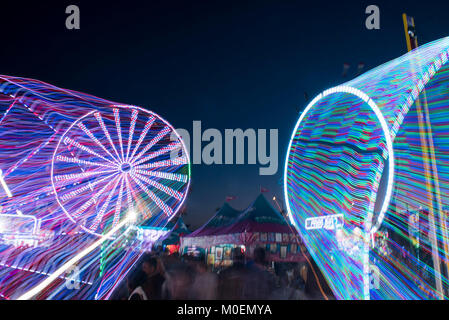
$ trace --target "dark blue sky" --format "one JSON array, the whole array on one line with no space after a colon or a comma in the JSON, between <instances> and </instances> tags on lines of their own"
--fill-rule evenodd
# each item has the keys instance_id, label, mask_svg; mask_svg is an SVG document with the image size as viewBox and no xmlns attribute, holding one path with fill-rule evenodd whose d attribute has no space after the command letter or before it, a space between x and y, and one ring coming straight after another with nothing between
<instances>
[{"instance_id":1,"label":"dark blue sky","mask_svg":"<svg viewBox=\"0 0 449 320\"><path fill-rule=\"evenodd\" d=\"M365 71L406 53L401 13L406 12L415 17L420 44L449 35L449 1L313 1L307 4L297 1L127 1L104 1L59 1L51 6L49 2L1 4L0 19L2 37L0 73L35 78L61 87L77 90L115 101L143 106L161 115L176 127L191 130L193 120L202 120L203 129L216 128L223 132L227 128L279 128L279 170L275 176L258 176L259 165L219 166L193 165L192 170L192 191L187 201L188 214L184 219L194 227L200 225L214 213L228 194L239 197L230 204L237 208L244 208L257 196L260 184L271 191L266 196L276 195L282 199L281 181L286 149L300 110L305 107L304 90L312 97L327 88L345 82L355 75L356 64L365 62ZM71 4L78 5L81 12L81 30L65 30L65 7ZM379 5L381 17L381 30L366 30L365 25L365 8L371 4ZM341 77L344 62L352 64L348 78Z\"/></svg>"}]
</instances>

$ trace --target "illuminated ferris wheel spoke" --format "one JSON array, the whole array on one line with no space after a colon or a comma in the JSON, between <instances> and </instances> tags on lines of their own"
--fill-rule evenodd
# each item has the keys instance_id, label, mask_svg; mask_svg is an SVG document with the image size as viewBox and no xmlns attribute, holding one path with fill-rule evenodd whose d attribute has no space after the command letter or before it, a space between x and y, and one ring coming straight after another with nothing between
<instances>
[{"instance_id":1,"label":"illuminated ferris wheel spoke","mask_svg":"<svg viewBox=\"0 0 449 320\"><path fill-rule=\"evenodd\" d=\"M128 138L128 142L126 156L125 161L128 162L130 149L133 139L134 131L138 113L137 110L133 110L131 118L131 124L129 130Z\"/></svg>"},{"instance_id":2,"label":"illuminated ferris wheel spoke","mask_svg":"<svg viewBox=\"0 0 449 320\"><path fill-rule=\"evenodd\" d=\"M90 171L81 173L73 174L69 174L59 175L55 176L55 180L58 181L70 181L84 178L103 174L116 172L116 169L110 169L112 170L94 171Z\"/></svg>"},{"instance_id":3,"label":"illuminated ferris wheel spoke","mask_svg":"<svg viewBox=\"0 0 449 320\"><path fill-rule=\"evenodd\" d=\"M121 153L121 157L122 161L124 161L124 157L123 146L122 136L120 120L119 110L116 108L115 107L113 111L114 113L115 121L119 142Z\"/></svg>"},{"instance_id":4,"label":"illuminated ferris wheel spoke","mask_svg":"<svg viewBox=\"0 0 449 320\"><path fill-rule=\"evenodd\" d=\"M120 180L121 181L120 186L117 202L115 208L114 218L113 222L113 226L114 228L117 224L119 220L121 212L122 205L122 201L124 184L124 180L123 175Z\"/></svg>"},{"instance_id":5,"label":"illuminated ferris wheel spoke","mask_svg":"<svg viewBox=\"0 0 449 320\"><path fill-rule=\"evenodd\" d=\"M137 169L144 169L159 168L164 167L179 166L188 164L188 161L186 157L178 157L178 158L171 160L164 160L151 163L147 164L142 164L135 166L133 166Z\"/></svg>"},{"instance_id":6,"label":"illuminated ferris wheel spoke","mask_svg":"<svg viewBox=\"0 0 449 320\"><path fill-rule=\"evenodd\" d=\"M114 151L117 156L117 159L120 159L120 156L111 138L110 134L105 125L100 113L98 112L97 111L94 115L99 124L108 140Z\"/></svg>"},{"instance_id":7,"label":"illuminated ferris wheel spoke","mask_svg":"<svg viewBox=\"0 0 449 320\"><path fill-rule=\"evenodd\" d=\"M183 174L171 173L157 171L147 170L136 169L134 171L139 174L143 174L143 175L155 177L159 178L164 179L181 182L187 182L188 176Z\"/></svg>"},{"instance_id":8,"label":"illuminated ferris wheel spoke","mask_svg":"<svg viewBox=\"0 0 449 320\"><path fill-rule=\"evenodd\" d=\"M132 159L140 146L143 140L145 139L146 135L155 121L155 117L154 116L150 116L142 132L134 149L130 157Z\"/></svg>"},{"instance_id":9,"label":"illuminated ferris wheel spoke","mask_svg":"<svg viewBox=\"0 0 449 320\"><path fill-rule=\"evenodd\" d=\"M89 182L89 183L79 188L61 196L61 200L64 202L71 199L75 196L76 196L89 189L91 189L97 185L109 179L110 179L111 176L117 174L116 172L115 172L100 179L93 182Z\"/></svg>"},{"instance_id":10,"label":"illuminated ferris wheel spoke","mask_svg":"<svg viewBox=\"0 0 449 320\"><path fill-rule=\"evenodd\" d=\"M158 182L147 178L133 171L132 175L136 178L148 184L170 196L175 198L179 201L182 197L182 194L174 190L173 189Z\"/></svg>"},{"instance_id":11,"label":"illuminated ferris wheel spoke","mask_svg":"<svg viewBox=\"0 0 449 320\"><path fill-rule=\"evenodd\" d=\"M174 142L165 147L164 147L157 151L151 153L147 156L142 158L138 161L134 162L131 163L134 165L138 165L142 163L144 163L156 157L172 151L181 147L181 144L178 142Z\"/></svg>"},{"instance_id":12,"label":"illuminated ferris wheel spoke","mask_svg":"<svg viewBox=\"0 0 449 320\"><path fill-rule=\"evenodd\" d=\"M133 205L132 196L131 194L132 190L127 174L125 177L126 188L127 202L129 210L132 211L134 210Z\"/></svg>"},{"instance_id":13,"label":"illuminated ferris wheel spoke","mask_svg":"<svg viewBox=\"0 0 449 320\"><path fill-rule=\"evenodd\" d=\"M113 160L115 160L115 158L105 147L94 135L82 122L78 122L78 127L90 137L97 145L109 155L112 159Z\"/></svg>"},{"instance_id":14,"label":"illuminated ferris wheel spoke","mask_svg":"<svg viewBox=\"0 0 449 320\"><path fill-rule=\"evenodd\" d=\"M89 148L89 147L82 145L76 141L68 137L65 137L64 139L64 143L67 145L71 145L78 148L79 149L104 160L110 163L115 164L112 161L102 156Z\"/></svg>"},{"instance_id":15,"label":"illuminated ferris wheel spoke","mask_svg":"<svg viewBox=\"0 0 449 320\"><path fill-rule=\"evenodd\" d=\"M137 178L132 174L130 176L135 182L144 192L148 194L148 195L156 204L167 216L171 216L173 212L171 208L168 206L157 196L150 190Z\"/></svg>"},{"instance_id":16,"label":"illuminated ferris wheel spoke","mask_svg":"<svg viewBox=\"0 0 449 320\"><path fill-rule=\"evenodd\" d=\"M116 166L111 165L92 161L88 161L79 159L76 157L69 157L58 155L56 158L57 162L58 161L69 163L86 164L84 165L97 166L111 168L116 168Z\"/></svg>"},{"instance_id":17,"label":"illuminated ferris wheel spoke","mask_svg":"<svg viewBox=\"0 0 449 320\"><path fill-rule=\"evenodd\" d=\"M166 126L166 127L157 134L145 147L133 160L133 164L134 163L144 154L149 150L163 138L166 134L170 132L170 128Z\"/></svg>"},{"instance_id":18,"label":"illuminated ferris wheel spoke","mask_svg":"<svg viewBox=\"0 0 449 320\"><path fill-rule=\"evenodd\" d=\"M102 206L94 221L90 227L89 226L89 230L94 231L98 228L98 226L102 220L107 208L108 208L112 197L121 179L116 178L116 180L117 180L112 189L109 193L107 198L105 202Z\"/></svg>"},{"instance_id":19,"label":"illuminated ferris wheel spoke","mask_svg":"<svg viewBox=\"0 0 449 320\"><path fill-rule=\"evenodd\" d=\"M99 191L86 202L80 208L74 212L72 216L75 218L79 217L89 206L96 202L99 197L103 194L116 179L117 178L115 178L111 180Z\"/></svg>"}]
</instances>

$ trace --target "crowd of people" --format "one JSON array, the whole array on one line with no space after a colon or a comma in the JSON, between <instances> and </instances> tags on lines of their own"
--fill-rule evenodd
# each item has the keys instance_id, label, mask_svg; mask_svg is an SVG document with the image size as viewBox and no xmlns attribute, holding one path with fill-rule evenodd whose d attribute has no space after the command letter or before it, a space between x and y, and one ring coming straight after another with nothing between
<instances>
[{"instance_id":1,"label":"crowd of people","mask_svg":"<svg viewBox=\"0 0 449 320\"><path fill-rule=\"evenodd\" d=\"M247 259L239 247L232 251L233 263L229 267L212 270L205 262L204 257L180 256L176 254L166 255L155 253L146 253L137 265L135 270L130 273L124 286L114 294L113 299L146 300L163 300L167 299L180 300L213 300L217 299L232 300L302 300L308 298L304 268L299 265L275 271L268 266L265 257L265 248L255 248L252 259Z\"/></svg>"}]
</instances>

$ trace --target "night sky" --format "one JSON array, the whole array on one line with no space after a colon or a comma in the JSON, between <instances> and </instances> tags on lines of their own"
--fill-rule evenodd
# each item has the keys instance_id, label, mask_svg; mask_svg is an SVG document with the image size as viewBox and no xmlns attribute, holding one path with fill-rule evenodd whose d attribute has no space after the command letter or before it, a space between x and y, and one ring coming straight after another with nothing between
<instances>
[{"instance_id":1,"label":"night sky","mask_svg":"<svg viewBox=\"0 0 449 320\"><path fill-rule=\"evenodd\" d=\"M186 222L194 228L205 222L224 201L227 195L238 196L230 205L242 210L258 195L260 186L269 189L267 197L283 198L282 179L285 155L291 133L305 103L304 91L312 98L323 90L347 81L355 76L357 64L364 61L366 71L405 53L406 47L401 15L404 11L415 18L419 43L423 44L449 35L449 1L419 1L414 4L408 1L312 1L308 5L297 1L122 1L73 1L56 2L39 1L31 5L26 2L10 1L0 7L1 43L0 74L34 78L61 87L84 92L117 102L142 106L159 114L176 127L192 131L192 121L201 119L203 130L217 127L224 135L224 129L247 128L279 129L279 172L272 176L259 176L259 165L193 165L192 170L192 190L187 201ZM67 30L65 26L65 8L72 3L78 5L81 12L81 30ZM370 3L380 7L380 30L366 30L365 25L365 9ZM344 62L352 64L347 77L342 77Z\"/></svg>"}]
</instances>

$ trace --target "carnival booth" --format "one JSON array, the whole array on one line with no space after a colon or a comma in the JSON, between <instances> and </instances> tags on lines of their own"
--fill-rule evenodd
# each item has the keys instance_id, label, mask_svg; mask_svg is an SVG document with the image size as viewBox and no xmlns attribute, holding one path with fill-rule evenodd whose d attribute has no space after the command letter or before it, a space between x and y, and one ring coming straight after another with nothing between
<instances>
[{"instance_id":1,"label":"carnival booth","mask_svg":"<svg viewBox=\"0 0 449 320\"><path fill-rule=\"evenodd\" d=\"M248 208L240 212L225 204L205 226L187 236L181 238L181 247L186 248L194 246L206 249L208 263L217 266L226 266L232 264L231 253L233 248L240 247L247 257L251 257L255 248L262 247L266 249L267 256L267 261L274 262L302 262L303 256L298 245L299 240L295 231L287 222L285 218L278 211L274 209L261 193L256 199Z\"/></svg>"},{"instance_id":2,"label":"carnival booth","mask_svg":"<svg viewBox=\"0 0 449 320\"><path fill-rule=\"evenodd\" d=\"M208 241L216 234L220 234L220 230L229 225L236 219L241 212L233 208L226 202L217 210L214 216L201 227L188 235L181 237L181 248L180 252L184 254L190 254L193 252L197 252L201 247L207 256L207 263L214 265L216 260L215 256L210 253L211 249L208 245ZM236 246L232 244L227 244L220 246L222 247L221 252L226 251L228 257L224 263L230 263L230 253L232 248ZM213 250L215 251L215 245ZM221 261L222 259L216 261Z\"/></svg>"},{"instance_id":3,"label":"carnival booth","mask_svg":"<svg viewBox=\"0 0 449 320\"><path fill-rule=\"evenodd\" d=\"M164 236L158 240L155 244L156 248L160 246L165 250L172 254L179 251L180 245L180 237L186 235L190 234L190 230L188 229L181 216L177 220L176 224L174 224L173 228Z\"/></svg>"}]
</instances>

